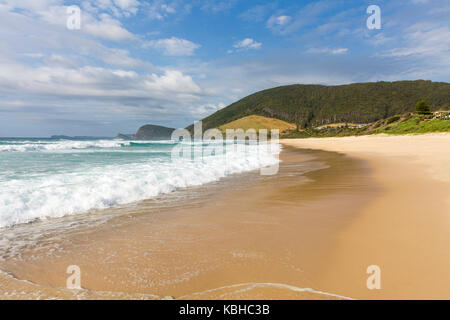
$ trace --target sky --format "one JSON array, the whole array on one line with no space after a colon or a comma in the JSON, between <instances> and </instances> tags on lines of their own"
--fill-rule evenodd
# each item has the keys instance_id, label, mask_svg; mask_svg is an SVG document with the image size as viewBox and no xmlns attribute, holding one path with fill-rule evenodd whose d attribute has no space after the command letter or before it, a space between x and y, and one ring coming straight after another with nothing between
<instances>
[{"instance_id":1,"label":"sky","mask_svg":"<svg viewBox=\"0 0 450 320\"><path fill-rule=\"evenodd\" d=\"M118 133L133 133L143 124L155 124L178 128L184 127L256 91L293 83L334 85L361 82L423 79L450 82L450 0L343 1L321 0L317 1L201 0L96 0L92 1L62 0L0 0L0 137L44 137L56 134L100 136L114 136ZM374 12L366 10L371 4L380 7L381 29L368 28L367 21ZM79 20L76 9L80 9Z\"/></svg>"}]
</instances>

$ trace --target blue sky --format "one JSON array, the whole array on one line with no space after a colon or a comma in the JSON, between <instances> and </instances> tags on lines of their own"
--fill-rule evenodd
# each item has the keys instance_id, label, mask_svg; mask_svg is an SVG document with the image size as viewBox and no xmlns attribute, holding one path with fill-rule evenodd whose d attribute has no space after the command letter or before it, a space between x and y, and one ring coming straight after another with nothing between
<instances>
[{"instance_id":1,"label":"blue sky","mask_svg":"<svg viewBox=\"0 0 450 320\"><path fill-rule=\"evenodd\" d=\"M34 0L0 0L0 136L48 136L54 134L112 136L118 133L134 133L139 126L148 123L177 127L184 127L253 92L272 87L295 83L310 83L330 85L384 80L423 79L450 82L450 2L446 0L351 1L278 1L204 0L190 1L98 0L94 1ZM381 29L369 30L365 24L369 14L365 11L369 5L378 5L381 10ZM67 7L73 5L81 9L81 30L67 29Z\"/></svg>"}]
</instances>

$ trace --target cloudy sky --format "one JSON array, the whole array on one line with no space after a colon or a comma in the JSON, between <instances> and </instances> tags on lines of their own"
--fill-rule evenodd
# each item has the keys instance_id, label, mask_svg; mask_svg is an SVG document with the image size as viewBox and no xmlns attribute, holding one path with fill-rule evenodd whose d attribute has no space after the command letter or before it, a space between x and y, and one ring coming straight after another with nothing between
<instances>
[{"instance_id":1,"label":"cloudy sky","mask_svg":"<svg viewBox=\"0 0 450 320\"><path fill-rule=\"evenodd\" d=\"M341 84L382 80L423 79L450 82L450 0L330 1L184 0L95 0L91 1L63 0L0 0L0 136L48 136L54 134L112 136L119 132L132 133L141 125L148 123L177 127L184 127L249 94L262 89L291 83ZM378 5L381 9L381 29L368 30L366 21L370 15L366 12L369 5ZM81 25L78 31L73 14L67 7L76 5L81 9Z\"/></svg>"}]
</instances>

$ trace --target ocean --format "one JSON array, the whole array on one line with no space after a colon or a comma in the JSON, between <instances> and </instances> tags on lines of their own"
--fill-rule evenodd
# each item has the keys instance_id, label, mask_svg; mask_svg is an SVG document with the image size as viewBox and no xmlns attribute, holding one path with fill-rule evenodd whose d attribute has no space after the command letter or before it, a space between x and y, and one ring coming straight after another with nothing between
<instances>
[{"instance_id":1,"label":"ocean","mask_svg":"<svg viewBox=\"0 0 450 320\"><path fill-rule=\"evenodd\" d=\"M12 226L19 224L88 212L131 203L169 193L178 189L196 186L219 180L229 175L255 170L278 163L278 156L281 146L272 144L269 149L266 144L249 144L244 141L206 143L202 142L177 142L169 140L128 141L115 139L38 139L0 138L0 228ZM174 148L191 156L174 157Z\"/></svg>"}]
</instances>

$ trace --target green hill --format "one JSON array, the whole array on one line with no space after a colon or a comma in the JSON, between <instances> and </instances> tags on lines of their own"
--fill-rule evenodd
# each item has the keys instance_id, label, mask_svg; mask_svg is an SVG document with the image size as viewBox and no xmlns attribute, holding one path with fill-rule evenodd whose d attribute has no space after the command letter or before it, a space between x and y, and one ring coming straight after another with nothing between
<instances>
[{"instance_id":1,"label":"green hill","mask_svg":"<svg viewBox=\"0 0 450 320\"><path fill-rule=\"evenodd\" d=\"M423 98L431 104L432 110L443 109L450 109L450 83L421 80L411 81L361 83L335 86L313 85L290 85L264 90L248 96L230 105L203 119L203 129L216 128L225 124L250 115L259 115L279 119L291 123L298 124L299 128L315 127L330 123L370 123L396 115L414 111L415 104L419 99Z\"/></svg>"}]
</instances>

